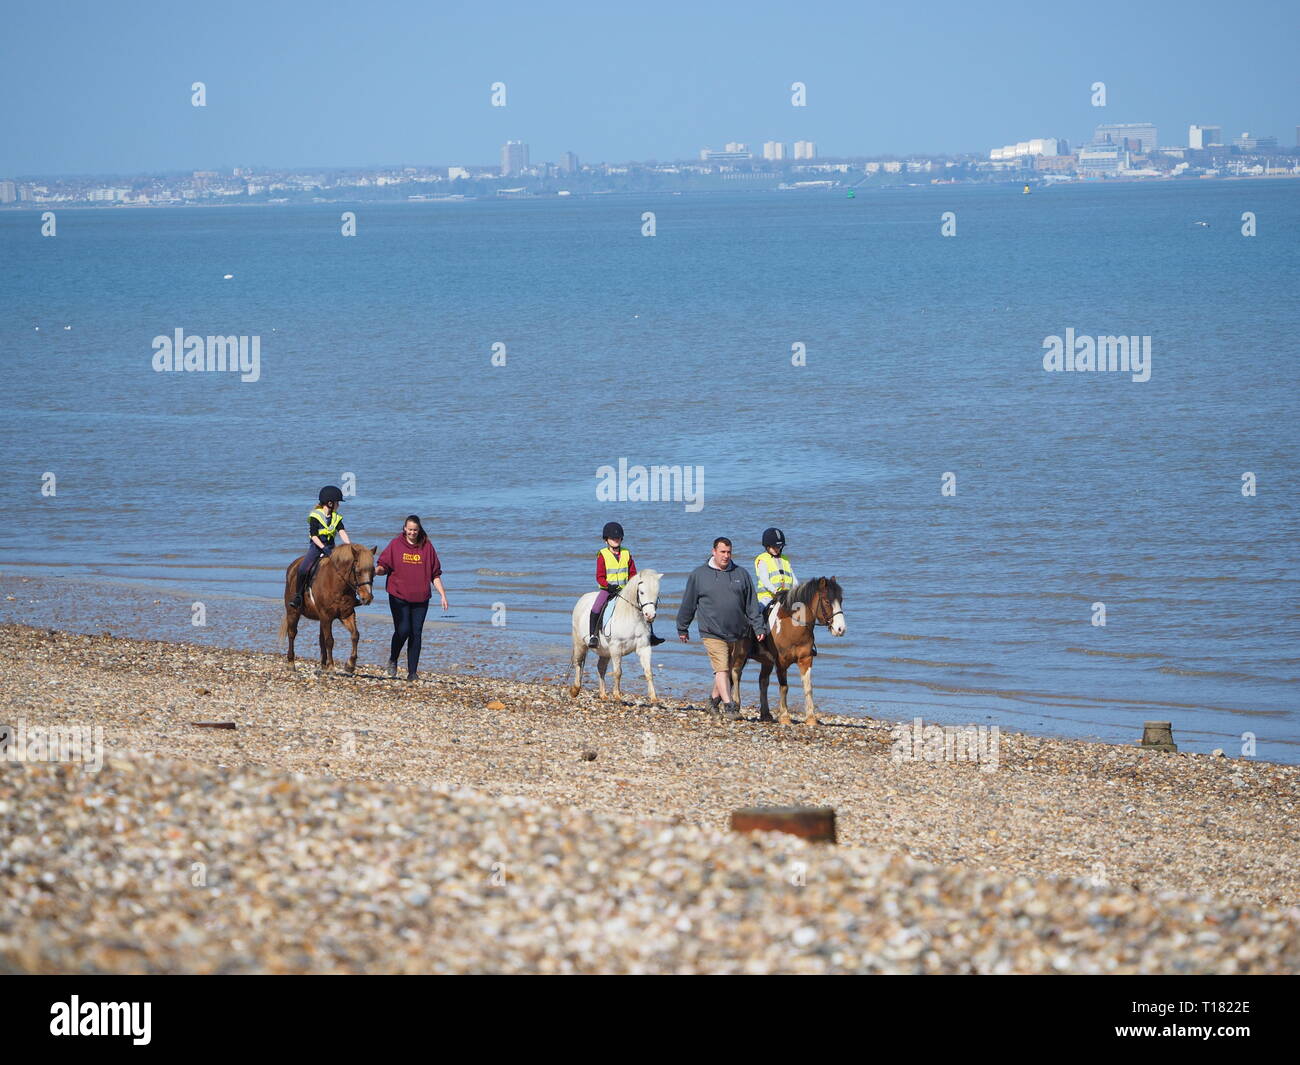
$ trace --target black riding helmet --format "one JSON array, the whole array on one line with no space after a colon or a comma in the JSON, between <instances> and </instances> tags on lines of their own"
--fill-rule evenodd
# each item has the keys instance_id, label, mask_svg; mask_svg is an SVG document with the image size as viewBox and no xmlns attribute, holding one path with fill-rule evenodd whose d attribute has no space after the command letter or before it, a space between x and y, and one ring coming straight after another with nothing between
<instances>
[{"instance_id":1,"label":"black riding helmet","mask_svg":"<svg viewBox=\"0 0 1300 1065\"><path fill-rule=\"evenodd\" d=\"M333 485L329 485L322 488L318 495L318 500L322 505L328 502L341 503L343 499L343 495L341 489Z\"/></svg>"},{"instance_id":2,"label":"black riding helmet","mask_svg":"<svg viewBox=\"0 0 1300 1065\"><path fill-rule=\"evenodd\" d=\"M602 535L602 539L616 539L620 540L624 539L624 530L620 523L614 522L607 522L603 528Z\"/></svg>"},{"instance_id":3,"label":"black riding helmet","mask_svg":"<svg viewBox=\"0 0 1300 1065\"><path fill-rule=\"evenodd\" d=\"M785 545L785 538L784 534L781 530L774 527L770 527L765 530L762 535L762 547L767 548L777 546L783 549Z\"/></svg>"}]
</instances>

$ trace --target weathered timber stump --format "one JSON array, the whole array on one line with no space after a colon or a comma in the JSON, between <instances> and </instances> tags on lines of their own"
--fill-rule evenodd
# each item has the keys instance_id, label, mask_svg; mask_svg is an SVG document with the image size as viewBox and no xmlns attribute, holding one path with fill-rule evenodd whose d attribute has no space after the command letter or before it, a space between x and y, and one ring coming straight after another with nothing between
<instances>
[{"instance_id":1,"label":"weathered timber stump","mask_svg":"<svg viewBox=\"0 0 1300 1065\"><path fill-rule=\"evenodd\" d=\"M770 808L748 808L735 811L731 814L730 828L736 832L779 831L795 835L813 842L836 843L835 810L829 807L774 807Z\"/></svg>"},{"instance_id":2,"label":"weathered timber stump","mask_svg":"<svg viewBox=\"0 0 1300 1065\"><path fill-rule=\"evenodd\" d=\"M1146 749L1170 752L1177 752L1177 745L1173 742L1171 722L1147 721L1144 725L1143 737L1140 745Z\"/></svg>"}]
</instances>

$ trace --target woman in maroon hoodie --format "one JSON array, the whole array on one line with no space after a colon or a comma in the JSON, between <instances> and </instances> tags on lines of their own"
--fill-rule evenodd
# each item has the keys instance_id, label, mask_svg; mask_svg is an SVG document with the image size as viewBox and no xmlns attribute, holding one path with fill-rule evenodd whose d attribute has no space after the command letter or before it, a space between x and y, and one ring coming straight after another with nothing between
<instances>
[{"instance_id":1,"label":"woman in maroon hoodie","mask_svg":"<svg viewBox=\"0 0 1300 1065\"><path fill-rule=\"evenodd\" d=\"M429 607L430 585L437 589L444 613L449 606L441 578L441 568L437 554L430 542L417 515L410 515L405 520L402 534L392 540L379 555L375 571L377 575L388 574L386 585L394 626L387 676L396 679L397 661L403 644L407 642L407 681L415 680L421 648L422 627Z\"/></svg>"}]
</instances>

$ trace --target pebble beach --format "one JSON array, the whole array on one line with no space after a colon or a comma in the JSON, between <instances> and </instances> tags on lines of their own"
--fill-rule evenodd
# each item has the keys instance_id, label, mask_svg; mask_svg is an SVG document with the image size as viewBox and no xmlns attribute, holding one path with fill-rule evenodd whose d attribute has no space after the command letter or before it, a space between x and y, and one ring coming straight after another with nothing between
<instances>
[{"instance_id":1,"label":"pebble beach","mask_svg":"<svg viewBox=\"0 0 1300 1065\"><path fill-rule=\"evenodd\" d=\"M0 724L103 730L103 766L51 761L0 762L0 972L483 972L1282 973L1300 970L1300 766L1002 733L994 771L967 761L897 760L895 722L825 715L817 728L759 724L750 681L740 722L716 716L704 701L573 698L559 685L432 671L413 683L388 680L366 653L354 676L255 652L3 624L0 628ZM732 811L751 806L827 806L836 809L838 844L728 829Z\"/></svg>"}]
</instances>

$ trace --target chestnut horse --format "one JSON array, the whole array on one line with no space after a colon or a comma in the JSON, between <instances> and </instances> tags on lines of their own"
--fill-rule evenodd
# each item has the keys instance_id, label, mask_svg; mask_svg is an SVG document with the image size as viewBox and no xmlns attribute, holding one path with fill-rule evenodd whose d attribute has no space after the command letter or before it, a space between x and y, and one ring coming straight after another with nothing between
<instances>
[{"instance_id":1,"label":"chestnut horse","mask_svg":"<svg viewBox=\"0 0 1300 1065\"><path fill-rule=\"evenodd\" d=\"M787 702L788 686L787 672L796 663L800 670L805 699L805 726L817 726L817 721L812 692L811 673L814 655L813 630L817 624L825 625L835 637L844 635L846 628L842 606L843 593L834 576L810 579L776 596L777 606L768 613L770 632L768 638L761 642L749 637L746 657L732 673L734 698L739 702L739 685L744 666L750 659L760 662L760 721L772 721L768 700L768 685L773 669L777 672L780 694L779 704L780 724L792 724Z\"/></svg>"},{"instance_id":2,"label":"chestnut horse","mask_svg":"<svg viewBox=\"0 0 1300 1065\"><path fill-rule=\"evenodd\" d=\"M355 544L343 544L335 547L329 557L320 559L315 576L305 594L301 609L290 606L296 586L296 573L303 556L292 562L286 571L284 597L285 615L280 628L280 638L288 637L288 663L292 669L295 661L294 645L300 617L320 622L321 669L334 666L332 624L337 619L347 627L352 639L351 655L343 669L350 674L356 667L359 638L355 609L358 604L369 605L373 598L372 587L375 565L375 549Z\"/></svg>"}]
</instances>

